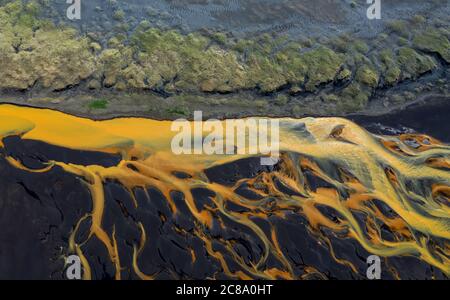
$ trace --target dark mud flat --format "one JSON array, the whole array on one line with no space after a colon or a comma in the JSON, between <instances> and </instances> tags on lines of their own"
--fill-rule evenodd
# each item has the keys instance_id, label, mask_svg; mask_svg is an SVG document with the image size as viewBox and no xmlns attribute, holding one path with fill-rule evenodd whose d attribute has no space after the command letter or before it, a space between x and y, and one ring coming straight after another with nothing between
<instances>
[{"instance_id":1,"label":"dark mud flat","mask_svg":"<svg viewBox=\"0 0 450 300\"><path fill-rule=\"evenodd\" d=\"M57 161L65 163L71 163L85 166L94 164L106 167L116 166L122 158L118 155L107 154L99 152L74 150L70 149L61 149L61 147L50 145L40 141L32 140L23 140L16 136L12 136L3 139L3 143L5 144L6 154L22 162L29 168L34 169L44 168L46 163L49 161Z\"/></svg>"},{"instance_id":2,"label":"dark mud flat","mask_svg":"<svg viewBox=\"0 0 450 300\"><path fill-rule=\"evenodd\" d=\"M401 110L378 116L357 115L347 117L375 134L386 134L417 133L425 133L446 143L450 143L450 128L449 124L450 110L450 102L448 98L443 98L439 99L432 99L425 104L419 103L411 105Z\"/></svg>"},{"instance_id":3,"label":"dark mud flat","mask_svg":"<svg viewBox=\"0 0 450 300\"><path fill-rule=\"evenodd\" d=\"M75 222L85 214L92 210L89 193L78 179L66 173L59 168L55 168L51 171L44 174L31 173L14 168L5 161L4 153L0 153L0 279L63 279L64 262L61 258L68 241L70 233Z\"/></svg>"},{"instance_id":4,"label":"dark mud flat","mask_svg":"<svg viewBox=\"0 0 450 300\"><path fill-rule=\"evenodd\" d=\"M38 168L49 159L62 159L69 163L101 163L106 166L117 163L117 157L93 152L78 152L41 143L22 141L17 136L5 140L5 148L0 154L0 235L0 279L64 279L64 256L68 254L68 239L77 222L93 209L90 194L80 178L69 174L58 167L44 173L33 173L14 168L5 159L6 155L19 159L26 167ZM140 243L141 233L138 224L142 224L147 234L147 242L136 262L143 273L153 275L157 279L228 279L217 260L207 254L204 242L194 234L194 218L185 204L182 193L172 192L179 211L177 215L172 214L167 201L158 190L150 188L146 191L140 188L132 191L139 206L134 206L129 193L117 182L106 182L104 186L105 194L105 209L103 219L104 230L111 236L115 232L122 268L121 279L137 279L133 266L133 247ZM298 276L304 274L307 267L314 267L318 272L304 279L364 279L367 266L365 259L369 254L354 240L341 238L326 230L322 233L329 238L337 257L350 261L357 269L356 274L347 266L338 263L334 260L326 243L320 243L308 228L308 222L299 214L290 213L284 219L273 215L265 219L257 218L253 221L269 236L272 227L277 231L281 250L294 268L294 273ZM262 255L263 243L253 232L222 215L225 227L216 223L204 232L211 239L214 250L222 254L233 272L241 269L216 240L233 241L235 252L246 261L257 261ZM75 241L81 245L84 254L90 265L93 279L112 279L115 271L104 246L95 236L86 241L91 223L87 219L81 222ZM440 271L414 258L409 257L392 257L382 262L398 271L400 279L446 278ZM239 180L268 170L258 169L254 159L245 159L206 171L211 181L232 184ZM196 188L193 193L197 206L214 205L208 197L211 191ZM280 266L276 259L269 257L266 263L269 268ZM394 276L387 270L383 274L383 279L390 279ZM242 212L242 207L230 206L229 211ZM332 209L327 214L336 214Z\"/></svg>"}]
</instances>

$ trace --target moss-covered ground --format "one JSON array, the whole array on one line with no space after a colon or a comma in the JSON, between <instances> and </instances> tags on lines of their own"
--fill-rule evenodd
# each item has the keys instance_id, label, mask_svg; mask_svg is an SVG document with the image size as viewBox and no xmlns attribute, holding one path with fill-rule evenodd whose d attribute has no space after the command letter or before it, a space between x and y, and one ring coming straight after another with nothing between
<instances>
[{"instance_id":1,"label":"moss-covered ground","mask_svg":"<svg viewBox=\"0 0 450 300\"><path fill-rule=\"evenodd\" d=\"M276 105L286 105L291 97L300 95L321 94L318 98L344 112L356 111L366 107L371 95L378 89L393 86L405 80L413 80L438 68L440 64L450 63L450 27L446 24L433 24L422 16L416 16L410 20L390 23L385 33L370 41L364 41L350 35L343 35L319 41L312 39L295 39L267 34L245 39L238 39L223 32L185 34L175 30L164 30L150 27L148 22L142 22L137 28L125 34L121 31L107 41L102 41L89 34L81 34L69 26L56 25L51 21L41 17L41 1L26 1L1 1L0 14L0 90L14 91L41 90L52 92L67 90L80 85L91 91L108 90L120 93L153 92L168 97L186 97L190 95L233 94L250 91L260 96L273 95ZM122 27L126 28L126 12L116 11L115 20L124 22ZM326 88L330 86L339 86L338 90Z\"/></svg>"}]
</instances>

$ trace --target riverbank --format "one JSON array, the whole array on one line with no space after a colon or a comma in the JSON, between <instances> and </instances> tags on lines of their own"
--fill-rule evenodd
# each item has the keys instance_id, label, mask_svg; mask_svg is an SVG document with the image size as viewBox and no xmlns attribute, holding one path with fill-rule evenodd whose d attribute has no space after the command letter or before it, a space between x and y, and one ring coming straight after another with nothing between
<instances>
[{"instance_id":1,"label":"riverbank","mask_svg":"<svg viewBox=\"0 0 450 300\"><path fill-rule=\"evenodd\" d=\"M307 116L343 116L353 113L365 113L378 114L407 105L428 94L449 95L450 37L449 18L436 13L448 8L447 2L436 3L434 11L419 5L403 19L382 21L370 38L353 30L319 37L307 34L292 36L274 31L246 36L211 29L186 32L173 28L161 28L146 20L133 27L128 28L130 13L114 4L116 28L105 36L103 30L93 26L82 29L60 22L58 18L45 15L51 7L36 1L2 1L8 3L0 7L0 15L3 25L0 29L0 97L2 101L37 107L45 107L95 119L106 119L119 116L139 116L156 119L190 118L194 110L202 110L205 117L234 118L257 115L302 117Z\"/></svg>"},{"instance_id":2,"label":"riverbank","mask_svg":"<svg viewBox=\"0 0 450 300\"><path fill-rule=\"evenodd\" d=\"M433 92L427 92L412 100L386 107L383 102L387 96L373 99L372 108L353 113L344 113L337 111L327 111L320 107L314 107L313 103L303 111L292 112L292 105L287 104L283 107L272 105L259 106L250 98L226 98L219 100L214 104L209 104L203 101L191 101L189 111L180 110L179 102L174 99L167 99L163 101L159 98L139 95L123 97L119 95L112 97L105 103L100 100L91 100L91 96L72 97L63 101L59 99L45 98L30 99L5 97L0 99L0 104L7 104L55 110L76 116L97 120L104 120L123 117L140 117L158 120L173 120L181 118L192 119L194 111L202 111L204 118L211 118L222 119L252 117L262 116L267 117L292 117L296 118L307 117L330 117L335 116L361 120L365 118L376 118L382 116L394 115L411 107L422 107L439 105L446 106L450 105L450 96L448 92L439 93ZM215 100L212 96L210 99Z\"/></svg>"}]
</instances>

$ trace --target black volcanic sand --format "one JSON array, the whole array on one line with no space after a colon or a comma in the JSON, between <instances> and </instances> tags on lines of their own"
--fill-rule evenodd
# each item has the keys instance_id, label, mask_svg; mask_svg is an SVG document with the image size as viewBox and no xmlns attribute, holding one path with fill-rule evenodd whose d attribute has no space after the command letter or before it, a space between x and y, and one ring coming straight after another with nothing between
<instances>
[{"instance_id":1,"label":"black volcanic sand","mask_svg":"<svg viewBox=\"0 0 450 300\"><path fill-rule=\"evenodd\" d=\"M421 103L414 104L404 109L386 114L378 116L357 115L347 117L351 120L375 134L385 134L389 135L405 133L414 133L414 132L427 134L445 143L450 143L450 102L448 98L444 98L436 101L429 101L425 104Z\"/></svg>"},{"instance_id":2,"label":"black volcanic sand","mask_svg":"<svg viewBox=\"0 0 450 300\"><path fill-rule=\"evenodd\" d=\"M41 167L46 160L53 159L82 164L100 163L106 167L118 163L118 157L99 153L68 150L38 142L24 141L17 137L5 139L5 148L0 153L0 240L0 279L64 279L64 264L63 255L68 255L68 238L77 221L92 210L90 194L80 178L67 173L57 166L47 173L32 173L14 168L4 159L7 153L31 168ZM176 216L172 215L167 202L159 191L149 187L147 197L143 189L138 188L133 191L138 204L136 209L128 192L119 183L108 181L105 185L105 209L103 224L105 231L111 236L115 225L116 237L123 269L121 273L123 279L138 279L132 269L133 245L139 244L141 234L137 223L142 222L148 237L147 242L137 261L142 271L147 274L157 274L156 279L204 279L213 277L226 280L219 262L208 255L203 242L193 234L193 218L184 202L183 195L173 191L174 199L180 211ZM270 237L271 225L276 229L281 250L292 265L296 275L303 274L305 267L312 266L329 278L344 279L365 279L366 259L369 254L354 240L340 238L324 229L322 233L329 238L337 257L351 261L358 270L358 274L353 273L350 268L335 262L325 242L320 244L308 228L307 220L299 214L289 213L285 219L273 216L266 220L255 218L254 222ZM221 238L236 241L235 250L245 261L256 260L262 255L263 244L256 235L247 228L221 216L225 219L226 230L216 223L211 230L205 229L205 233L215 239ZM258 168L257 159L246 159L205 171L211 181L229 185L244 177L255 176L261 172L271 170ZM393 257L383 261L383 266L393 266L403 279L446 278L440 271L412 257ZM93 279L111 279L114 275L114 267L110 261L106 249L97 238L93 237L82 248L91 267ZM197 206L214 205L208 197L211 191L196 188L193 192ZM90 220L86 219L81 225L76 238L76 243L83 243L89 232ZM232 271L240 270L221 245L213 242L214 249L223 253ZM267 267L281 267L271 256L267 263ZM385 267L381 276L386 279L391 279L392 275ZM235 205L227 209L240 212L245 208ZM329 215L337 214L332 210L323 208L323 212ZM195 252L196 260L192 262L191 249ZM246 193L243 186L239 193ZM364 222L364 215L357 216Z\"/></svg>"},{"instance_id":3,"label":"black volcanic sand","mask_svg":"<svg viewBox=\"0 0 450 300\"><path fill-rule=\"evenodd\" d=\"M339 1L321 0L211 0L138 0L116 1L90 0L82 3L81 20L70 21L71 25L79 27L83 31L95 31L104 32L107 36L121 20L117 20L113 17L116 10L120 8L125 14L124 20L132 29L143 20L147 20L153 26L164 28L178 28L185 32L197 31L207 28L211 30L229 32L236 36L250 36L267 32L287 33L292 36L330 36L350 31L357 32L360 36L371 37L383 30L384 25L394 20L411 18L416 14L422 14L436 19L448 16L442 6L448 7L449 3L445 1L382 0L382 20L369 20L366 16L366 12L369 6L365 1L343 0ZM56 8L56 13L51 16L64 22L69 21L65 18L68 5L63 1L50 0L51 6Z\"/></svg>"}]
</instances>

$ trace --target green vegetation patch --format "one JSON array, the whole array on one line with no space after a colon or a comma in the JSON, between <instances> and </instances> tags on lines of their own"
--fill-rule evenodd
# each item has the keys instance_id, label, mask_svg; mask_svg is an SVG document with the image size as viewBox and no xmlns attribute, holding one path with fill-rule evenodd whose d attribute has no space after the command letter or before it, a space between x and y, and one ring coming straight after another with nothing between
<instances>
[{"instance_id":1,"label":"green vegetation patch","mask_svg":"<svg viewBox=\"0 0 450 300\"><path fill-rule=\"evenodd\" d=\"M152 28L149 22L144 21L130 33L126 27L119 27L116 35L103 43L95 39L93 33L82 37L75 29L65 26L56 26L50 21L40 17L40 2L36 0L26 1L14 0L0 6L0 89L26 90L31 88L58 91L81 85L92 90L105 89L124 93L145 92L151 91L181 97L192 95L204 97L210 94L226 94L252 91L259 93L258 97L270 96L278 106L286 105L290 99L278 95L287 93L296 97L306 92L315 94L324 101L345 111L353 111L364 107L373 91L382 85L391 86L405 79L413 79L436 68L438 63L427 52L438 54L450 64L450 52L449 31L441 24L439 29L426 28L424 16L415 16L409 21L394 21L389 24L389 34L381 34L372 41L364 41L347 34L319 42L315 39L294 40L287 37L266 34L246 39L237 39L224 32L182 34L178 31ZM330 83L344 81L346 85L340 90L323 96L331 87ZM104 109L108 104L103 100L96 100L88 105L93 109ZM114 19L123 20L125 16L123 11L115 10ZM252 105L264 107L266 103L253 101ZM182 110L169 113L178 114L189 113Z\"/></svg>"},{"instance_id":2,"label":"green vegetation patch","mask_svg":"<svg viewBox=\"0 0 450 300\"><path fill-rule=\"evenodd\" d=\"M94 100L89 103L88 106L91 109L106 109L108 105L108 101L104 99L100 99L98 100Z\"/></svg>"},{"instance_id":3,"label":"green vegetation patch","mask_svg":"<svg viewBox=\"0 0 450 300\"><path fill-rule=\"evenodd\" d=\"M400 80L401 70L397 63L394 53L391 49L386 49L382 51L381 50L379 60L381 61L382 65L382 70L383 68L385 82L389 85L393 85L399 81Z\"/></svg>"},{"instance_id":4,"label":"green vegetation patch","mask_svg":"<svg viewBox=\"0 0 450 300\"><path fill-rule=\"evenodd\" d=\"M0 88L8 88L25 90L37 83L42 87L54 90L59 90L78 83L92 75L96 67L95 57L91 51L88 38L77 38L75 29L65 28L57 28L50 22L38 19L39 7L37 2L32 1L25 5L20 1L14 1L0 8Z\"/></svg>"},{"instance_id":5,"label":"green vegetation patch","mask_svg":"<svg viewBox=\"0 0 450 300\"><path fill-rule=\"evenodd\" d=\"M403 78L413 78L420 74L433 70L436 66L435 61L429 56L425 55L421 55L413 49L408 47L404 47L399 50L398 55L398 61L401 67L403 74Z\"/></svg>"},{"instance_id":6,"label":"green vegetation patch","mask_svg":"<svg viewBox=\"0 0 450 300\"><path fill-rule=\"evenodd\" d=\"M372 88L377 86L379 80L378 75L374 69L367 65L365 65L358 69L358 70L356 74L356 80Z\"/></svg>"},{"instance_id":7,"label":"green vegetation patch","mask_svg":"<svg viewBox=\"0 0 450 300\"><path fill-rule=\"evenodd\" d=\"M446 36L435 29L429 28L425 31L420 33L415 36L413 42L415 47L422 50L438 53L447 63L450 63L450 43Z\"/></svg>"}]
</instances>

